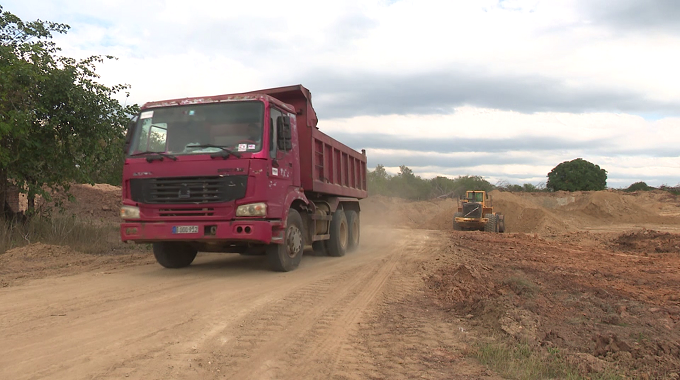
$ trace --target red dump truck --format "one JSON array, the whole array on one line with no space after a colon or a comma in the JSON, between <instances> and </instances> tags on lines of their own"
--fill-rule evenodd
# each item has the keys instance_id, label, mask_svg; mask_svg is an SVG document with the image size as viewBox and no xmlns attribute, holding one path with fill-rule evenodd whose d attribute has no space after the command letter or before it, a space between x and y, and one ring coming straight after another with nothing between
<instances>
[{"instance_id":1,"label":"red dump truck","mask_svg":"<svg viewBox=\"0 0 680 380\"><path fill-rule=\"evenodd\" d=\"M157 262L168 269L190 266L198 252L228 252L265 255L274 271L289 271L298 267L306 245L332 256L342 256L358 247L360 239L360 199L367 196L365 151L358 152L319 131L310 92L299 85L235 94L177 99L146 103L130 124L126 140L126 155L123 176L120 234L124 242L151 243Z\"/></svg>"}]
</instances>

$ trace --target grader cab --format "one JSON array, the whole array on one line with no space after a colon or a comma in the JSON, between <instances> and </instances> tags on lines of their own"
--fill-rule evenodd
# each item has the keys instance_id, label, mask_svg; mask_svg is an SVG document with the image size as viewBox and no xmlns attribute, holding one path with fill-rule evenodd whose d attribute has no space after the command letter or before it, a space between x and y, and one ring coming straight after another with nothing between
<instances>
[{"instance_id":1,"label":"grader cab","mask_svg":"<svg viewBox=\"0 0 680 380\"><path fill-rule=\"evenodd\" d=\"M458 200L458 211L454 214L453 227L454 230L477 230L489 232L498 232L503 233L505 230L505 223L503 214L493 212L492 200L489 195L484 191L472 190L474 191L466 191L465 196Z\"/></svg>"}]
</instances>

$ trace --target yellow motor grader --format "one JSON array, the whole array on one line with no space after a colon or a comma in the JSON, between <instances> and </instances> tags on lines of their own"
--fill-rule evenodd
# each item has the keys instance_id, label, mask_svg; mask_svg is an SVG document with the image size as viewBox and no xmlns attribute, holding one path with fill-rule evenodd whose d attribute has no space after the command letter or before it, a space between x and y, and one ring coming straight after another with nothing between
<instances>
[{"instance_id":1,"label":"yellow motor grader","mask_svg":"<svg viewBox=\"0 0 680 380\"><path fill-rule=\"evenodd\" d=\"M477 230L489 232L496 232L503 233L505 230L505 225L504 216L499 213L494 213L490 196L485 191L471 190L473 191L466 191L466 195L458 200L458 211L454 214L453 225L453 230Z\"/></svg>"}]
</instances>

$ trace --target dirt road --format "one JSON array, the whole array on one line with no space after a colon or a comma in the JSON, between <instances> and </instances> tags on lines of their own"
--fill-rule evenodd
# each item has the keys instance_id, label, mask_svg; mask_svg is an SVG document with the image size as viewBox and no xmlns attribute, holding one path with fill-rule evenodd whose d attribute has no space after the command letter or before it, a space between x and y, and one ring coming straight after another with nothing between
<instances>
[{"instance_id":1,"label":"dirt road","mask_svg":"<svg viewBox=\"0 0 680 380\"><path fill-rule=\"evenodd\" d=\"M488 372L460 353L466 348L467 332L455 317L446 314L436 321L422 320L423 263L432 259L449 241L442 231L363 228L363 248L342 258L306 256L298 270L288 273L274 273L267 270L261 257L209 254L200 255L191 267L180 270L166 270L154 263L120 269L101 268L73 276L44 278L0 290L0 378L7 379L214 379L256 379L485 378Z\"/></svg>"},{"instance_id":2,"label":"dirt road","mask_svg":"<svg viewBox=\"0 0 680 380\"><path fill-rule=\"evenodd\" d=\"M362 200L362 248L342 258L306 256L298 270L288 273L270 273L263 258L233 255L201 254L190 268L169 271L156 264L148 250L117 245L108 252L84 254L67 247L36 243L0 253L0 379L411 379L460 379L505 378L623 378L680 379L680 197L663 191L632 193L604 191L576 193L494 193L494 205L506 215L507 234L451 231L455 201L448 199L413 202L377 196ZM117 223L114 207L119 198L118 189L81 187L85 199L72 210L77 217L103 223Z\"/></svg>"}]
</instances>

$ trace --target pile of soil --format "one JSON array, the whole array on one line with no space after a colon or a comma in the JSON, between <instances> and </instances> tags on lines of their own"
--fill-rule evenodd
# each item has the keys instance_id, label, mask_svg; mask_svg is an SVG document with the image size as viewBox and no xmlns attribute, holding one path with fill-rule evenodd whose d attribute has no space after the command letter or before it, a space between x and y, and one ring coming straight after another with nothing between
<instances>
[{"instance_id":1,"label":"pile of soil","mask_svg":"<svg viewBox=\"0 0 680 380\"><path fill-rule=\"evenodd\" d=\"M536 233L552 235L560 233L570 232L576 230L572 225L570 220L551 211L549 207L550 203L561 204L562 194L558 194L554 197L535 200L518 194L496 191L490 193L495 211L505 215L506 232Z\"/></svg>"},{"instance_id":2,"label":"pile of soil","mask_svg":"<svg viewBox=\"0 0 680 380\"><path fill-rule=\"evenodd\" d=\"M11 249L0 255L0 288L19 284L27 280L53 276L71 275L103 268L112 269L153 262L153 257L147 253L137 250L114 255L108 254L99 255L82 253L74 250L71 247L37 243Z\"/></svg>"},{"instance_id":3,"label":"pile of soil","mask_svg":"<svg viewBox=\"0 0 680 380\"><path fill-rule=\"evenodd\" d=\"M66 193L60 192L52 192L52 201L48 202L44 199L40 198L36 200L36 207L43 212L48 212L53 215L58 214L69 216L74 216L98 223L111 224L115 224L120 222L119 216L122 197L120 187L104 184L97 184L93 185L85 184L75 184L70 187L69 192L73 198L72 202ZM21 206L25 208L25 203Z\"/></svg>"},{"instance_id":4,"label":"pile of soil","mask_svg":"<svg viewBox=\"0 0 680 380\"><path fill-rule=\"evenodd\" d=\"M545 228L555 227L559 229L556 233L572 232L578 230L596 229L601 230L613 225L632 225L630 227L652 225L667 226L671 229L677 229L680 224L680 203L675 195L662 191L638 192L630 193L619 191L608 190L606 191L589 192L521 193L509 193L495 192L494 205L505 214L511 218L510 214L516 213L520 210L530 208L532 204L543 213L553 217L553 221L546 220ZM519 209L511 207L506 211L506 202L510 199L514 200L518 198L524 200ZM515 232L530 232L546 233L540 228L529 228L528 230ZM554 223L555 219L562 223Z\"/></svg>"},{"instance_id":5,"label":"pile of soil","mask_svg":"<svg viewBox=\"0 0 680 380\"><path fill-rule=\"evenodd\" d=\"M644 229L643 230L630 232L622 234L612 241L611 246L615 249L630 252L650 254L657 253L680 253L680 235Z\"/></svg>"},{"instance_id":6,"label":"pile of soil","mask_svg":"<svg viewBox=\"0 0 680 380\"><path fill-rule=\"evenodd\" d=\"M613 369L633 377L664 378L675 376L680 364L680 274L677 270L680 260L678 253L660 253L655 255L614 253L608 250L565 243L553 242L525 234L509 235L452 231L448 254L441 257L444 263L425 280L438 302L438 306L464 316L479 328L520 343L528 343L540 351L557 352L585 375ZM656 235L666 240L669 236L651 231L644 236L620 234L620 241L641 239L653 241ZM680 237L675 235L670 239L677 241Z\"/></svg>"},{"instance_id":7,"label":"pile of soil","mask_svg":"<svg viewBox=\"0 0 680 380\"><path fill-rule=\"evenodd\" d=\"M380 196L372 196L360 201L362 223L372 225L405 228L432 229L438 229L445 230L451 228L453 215L456 211L457 204L456 200L450 199L438 199L426 201L408 201L403 199Z\"/></svg>"},{"instance_id":8,"label":"pile of soil","mask_svg":"<svg viewBox=\"0 0 680 380\"><path fill-rule=\"evenodd\" d=\"M582 231L596 230L600 232L614 231L619 232L623 229L639 229L651 226L670 231L680 231L680 203L674 195L662 191L631 193L619 191L535 193L515 193L490 191L495 212L505 214L506 232L536 234L546 237L557 237ZM372 196L361 201L363 223L404 228L432 229L448 231L452 229L453 216L457 209L457 200L448 198L425 201L410 201L380 196Z\"/></svg>"}]
</instances>

